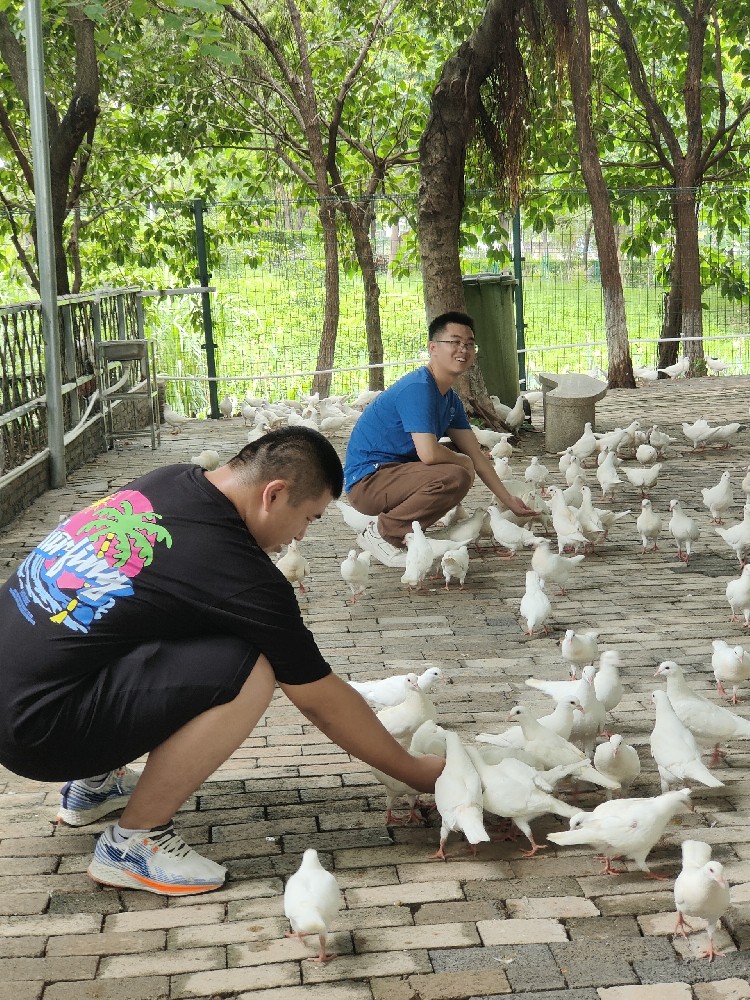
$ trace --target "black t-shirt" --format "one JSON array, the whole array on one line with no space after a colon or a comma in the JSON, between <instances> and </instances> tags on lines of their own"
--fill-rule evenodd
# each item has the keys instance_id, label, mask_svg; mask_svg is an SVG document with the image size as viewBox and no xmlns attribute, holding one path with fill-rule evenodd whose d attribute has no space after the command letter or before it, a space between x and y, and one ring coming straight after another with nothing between
<instances>
[{"instance_id":1,"label":"black t-shirt","mask_svg":"<svg viewBox=\"0 0 750 1000\"><path fill-rule=\"evenodd\" d=\"M205 478L202 468L178 464L153 471L63 522L34 549L0 591L0 697L22 702L60 692L146 641L218 634L240 636L267 656L278 681L290 684L310 683L332 672L302 620L293 588L254 540L232 503Z\"/></svg>"}]
</instances>

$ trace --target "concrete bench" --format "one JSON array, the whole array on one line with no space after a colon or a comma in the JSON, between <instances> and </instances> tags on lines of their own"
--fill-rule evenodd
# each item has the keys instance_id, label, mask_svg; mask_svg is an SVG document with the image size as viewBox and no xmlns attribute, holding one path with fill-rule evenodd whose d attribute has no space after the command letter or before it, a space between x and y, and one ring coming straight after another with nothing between
<instances>
[{"instance_id":1,"label":"concrete bench","mask_svg":"<svg viewBox=\"0 0 750 1000\"><path fill-rule=\"evenodd\" d=\"M586 423L590 422L593 429L595 420L595 402L606 395L607 384L586 374L541 374L537 376L543 392L543 400L545 447L548 452L556 453L561 452L574 443L582 435Z\"/></svg>"}]
</instances>

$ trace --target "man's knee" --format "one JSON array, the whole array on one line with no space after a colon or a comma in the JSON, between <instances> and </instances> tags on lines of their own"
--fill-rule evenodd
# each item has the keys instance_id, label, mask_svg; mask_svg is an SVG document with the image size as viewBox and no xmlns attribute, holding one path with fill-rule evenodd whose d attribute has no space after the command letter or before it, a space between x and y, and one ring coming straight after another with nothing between
<instances>
[{"instance_id":1,"label":"man's knee","mask_svg":"<svg viewBox=\"0 0 750 1000\"><path fill-rule=\"evenodd\" d=\"M462 498L467 494L473 483L475 474L462 466L454 465L449 465L443 480L444 487Z\"/></svg>"}]
</instances>

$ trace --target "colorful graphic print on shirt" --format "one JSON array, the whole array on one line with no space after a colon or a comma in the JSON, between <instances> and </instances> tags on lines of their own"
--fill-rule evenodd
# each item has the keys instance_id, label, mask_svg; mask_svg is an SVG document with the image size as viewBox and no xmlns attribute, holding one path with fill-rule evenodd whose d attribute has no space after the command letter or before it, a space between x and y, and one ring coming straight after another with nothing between
<instances>
[{"instance_id":1,"label":"colorful graphic print on shirt","mask_svg":"<svg viewBox=\"0 0 750 1000\"><path fill-rule=\"evenodd\" d=\"M125 490L101 500L71 517L48 535L21 564L17 572L19 587L10 591L20 611L29 622L36 625L37 615L45 615L52 622L79 633L88 633L93 622L107 613L119 599L133 594L132 579L153 561L156 545L162 543L171 549L171 534L157 522L162 516L154 512L148 499L136 490Z\"/></svg>"}]
</instances>

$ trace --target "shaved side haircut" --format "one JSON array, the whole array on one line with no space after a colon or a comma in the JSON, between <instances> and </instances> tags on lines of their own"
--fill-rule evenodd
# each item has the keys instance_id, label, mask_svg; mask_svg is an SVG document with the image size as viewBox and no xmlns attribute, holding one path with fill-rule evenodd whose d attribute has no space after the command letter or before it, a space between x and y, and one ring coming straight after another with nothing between
<instances>
[{"instance_id":1,"label":"shaved side haircut","mask_svg":"<svg viewBox=\"0 0 750 1000\"><path fill-rule=\"evenodd\" d=\"M229 467L240 474L251 485L282 479L289 483L289 497L292 504L297 505L307 499L320 497L327 490L334 499L340 497L343 486L343 468L337 453L329 441L317 431L302 427L286 427L266 434L247 445L228 462Z\"/></svg>"}]
</instances>

